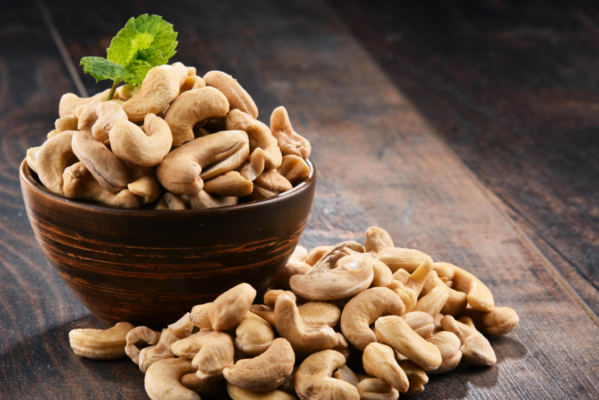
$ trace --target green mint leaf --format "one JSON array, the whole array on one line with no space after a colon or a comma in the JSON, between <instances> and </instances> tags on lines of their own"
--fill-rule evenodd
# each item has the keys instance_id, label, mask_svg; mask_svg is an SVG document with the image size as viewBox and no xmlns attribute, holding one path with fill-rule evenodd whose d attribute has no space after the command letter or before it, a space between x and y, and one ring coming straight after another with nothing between
<instances>
[{"instance_id":1,"label":"green mint leaf","mask_svg":"<svg viewBox=\"0 0 599 400\"><path fill-rule=\"evenodd\" d=\"M80 65L84 66L84 72L89 74L96 79L96 82L109 79L117 81L123 80L123 78L127 73L124 67L100 57L82 57Z\"/></svg>"}]
</instances>

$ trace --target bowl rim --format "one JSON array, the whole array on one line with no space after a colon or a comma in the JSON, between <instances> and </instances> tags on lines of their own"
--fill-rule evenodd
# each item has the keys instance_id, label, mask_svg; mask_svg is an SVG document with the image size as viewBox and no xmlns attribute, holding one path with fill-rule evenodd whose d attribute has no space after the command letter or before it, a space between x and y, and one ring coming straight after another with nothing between
<instances>
[{"instance_id":1,"label":"bowl rim","mask_svg":"<svg viewBox=\"0 0 599 400\"><path fill-rule=\"evenodd\" d=\"M133 209L118 208L66 197L52 192L39 183L34 178L25 158L22 162L20 168L20 172L21 182L23 182L38 195L53 201L58 201L68 206L98 212L134 215L138 214L151 216L160 215L162 216L171 214L175 215L198 214L215 214L228 211L249 210L263 206L273 205L284 201L291 196L294 196L306 190L315 184L316 180L316 168L309 158L305 160L310 169L310 173L297 185L291 189L275 197L262 200L255 200L251 202L241 204L205 209L173 210Z\"/></svg>"}]
</instances>

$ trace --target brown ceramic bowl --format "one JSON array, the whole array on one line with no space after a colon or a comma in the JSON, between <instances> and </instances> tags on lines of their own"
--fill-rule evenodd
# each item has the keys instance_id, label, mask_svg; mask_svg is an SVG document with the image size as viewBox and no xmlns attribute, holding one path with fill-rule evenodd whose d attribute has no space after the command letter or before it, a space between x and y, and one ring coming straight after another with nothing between
<instances>
[{"instance_id":1,"label":"brown ceramic bowl","mask_svg":"<svg viewBox=\"0 0 599 400\"><path fill-rule=\"evenodd\" d=\"M211 301L226 290L242 282L250 283L258 292L257 301L262 302L261 298L277 272L284 266L298 242L309 216L316 184L316 170L310 161L311 174L292 190L272 199L215 209L174 211L134 210L117 209L74 200L52 193L41 185L23 160L20 171L21 186L28 216L37 240L57 273L90 311L108 326L119 321L127 321L137 325L164 326L175 321L195 305Z\"/></svg>"}]
</instances>

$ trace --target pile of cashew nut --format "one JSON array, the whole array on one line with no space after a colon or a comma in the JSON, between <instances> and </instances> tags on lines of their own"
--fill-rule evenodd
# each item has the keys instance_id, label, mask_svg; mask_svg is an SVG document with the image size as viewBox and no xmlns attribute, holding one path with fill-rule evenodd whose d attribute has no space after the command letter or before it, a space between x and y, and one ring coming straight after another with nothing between
<instances>
[{"instance_id":1,"label":"pile of cashew nut","mask_svg":"<svg viewBox=\"0 0 599 400\"><path fill-rule=\"evenodd\" d=\"M321 246L310 251L298 246L265 295L263 304L253 304L257 291L245 282L224 293L213 302L196 306L178 321L159 332L122 322L107 330L77 329L70 332L71 345L76 354L94 359L108 359L129 356L145 374L145 387L150 399L196 399L227 394L233 399L267 399L271 400L302 399L398 399L400 393L410 396L422 392L431 375L445 373L455 368L462 361L475 366L493 366L497 359L486 336L508 334L518 325L519 317L512 308L495 307L492 293L477 277L457 266L443 262L434 262L430 256L418 250L394 247L391 237L383 229L372 227L366 231L365 246L351 240L334 246Z\"/></svg>"},{"instance_id":2,"label":"pile of cashew nut","mask_svg":"<svg viewBox=\"0 0 599 400\"><path fill-rule=\"evenodd\" d=\"M123 85L117 89L112 100L107 101L110 89L88 98L81 98L71 92L61 96L58 118L44 145L27 150L27 164L38 176L42 184L54 193L120 208L154 208L160 210L202 209L233 205L239 202L271 198L291 189L309 174L310 169L306 161L312 151L309 141L294 131L286 109L282 106L275 109L270 118L270 127L257 120L258 110L252 98L234 78L220 71L210 71L202 77L197 76L195 68L177 64L157 66L150 70L141 86Z\"/></svg>"}]
</instances>

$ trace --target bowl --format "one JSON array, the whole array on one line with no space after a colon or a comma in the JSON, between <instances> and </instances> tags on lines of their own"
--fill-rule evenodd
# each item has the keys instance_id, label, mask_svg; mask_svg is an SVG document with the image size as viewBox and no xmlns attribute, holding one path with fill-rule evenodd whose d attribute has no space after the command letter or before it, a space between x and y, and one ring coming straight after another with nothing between
<instances>
[{"instance_id":1,"label":"bowl","mask_svg":"<svg viewBox=\"0 0 599 400\"><path fill-rule=\"evenodd\" d=\"M90 312L108 326L120 321L126 321L138 325L161 327L174 322L195 305L212 301L219 295L239 283L248 282L259 292L255 300L261 303L263 295L277 273L286 263L298 242L308 219L316 186L316 171L312 163L308 161L311 171L307 178L291 190L275 198L232 206L203 210L168 211L118 209L68 198L51 192L41 185L23 160L20 169L20 181L27 213L36 238L54 269Z\"/></svg>"}]
</instances>

